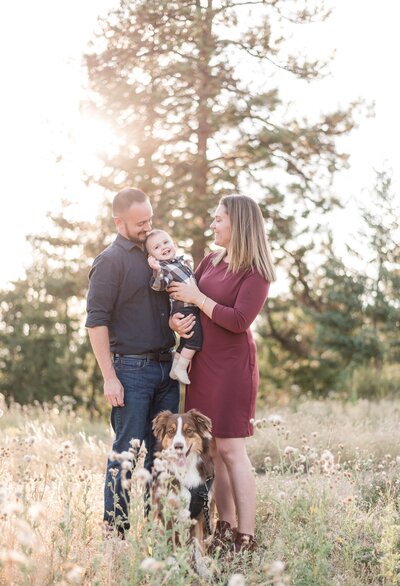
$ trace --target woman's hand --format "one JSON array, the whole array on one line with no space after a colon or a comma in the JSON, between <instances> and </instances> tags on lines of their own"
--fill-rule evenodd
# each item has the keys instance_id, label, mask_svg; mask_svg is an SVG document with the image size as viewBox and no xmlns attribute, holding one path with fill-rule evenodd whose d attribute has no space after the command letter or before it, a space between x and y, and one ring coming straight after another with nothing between
<instances>
[{"instance_id":1,"label":"woman's hand","mask_svg":"<svg viewBox=\"0 0 400 586\"><path fill-rule=\"evenodd\" d=\"M185 317L184 314L178 312L172 315L169 320L169 325L171 329L177 332L179 336L187 339L192 337L193 333L192 331L194 324L196 320L194 315L190 314Z\"/></svg>"},{"instance_id":2,"label":"woman's hand","mask_svg":"<svg viewBox=\"0 0 400 586\"><path fill-rule=\"evenodd\" d=\"M192 278L187 281L182 283L173 281L171 283L167 290L170 295L172 295L173 299L196 305L200 304L204 296L198 288L195 280Z\"/></svg>"}]
</instances>

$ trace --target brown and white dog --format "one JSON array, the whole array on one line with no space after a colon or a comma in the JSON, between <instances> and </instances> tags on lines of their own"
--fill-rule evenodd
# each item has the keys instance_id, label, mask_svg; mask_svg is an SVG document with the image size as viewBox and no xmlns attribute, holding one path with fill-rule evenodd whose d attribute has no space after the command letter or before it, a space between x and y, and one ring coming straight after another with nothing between
<instances>
[{"instance_id":1,"label":"brown and white dog","mask_svg":"<svg viewBox=\"0 0 400 586\"><path fill-rule=\"evenodd\" d=\"M198 522L192 526L191 536L196 538L200 544L204 544L204 540L211 531L210 525L214 510L213 485L214 470L210 454L211 434L211 419L193 408L185 414L173 414L169 411L163 411L153 419L153 432L159 443L158 448L168 461L168 471L174 478L174 492L184 499L189 509L191 518ZM153 488L153 502L156 506L156 513L159 519L163 519L162 506L157 494L159 484L158 479L159 475L155 469ZM173 457L168 460L168 455Z\"/></svg>"}]
</instances>

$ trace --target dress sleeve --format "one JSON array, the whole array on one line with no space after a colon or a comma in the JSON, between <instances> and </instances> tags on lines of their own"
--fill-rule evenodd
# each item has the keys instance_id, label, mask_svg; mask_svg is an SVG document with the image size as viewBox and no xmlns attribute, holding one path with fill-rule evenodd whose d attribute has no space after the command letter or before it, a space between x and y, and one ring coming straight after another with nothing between
<instances>
[{"instance_id":1,"label":"dress sleeve","mask_svg":"<svg viewBox=\"0 0 400 586\"><path fill-rule=\"evenodd\" d=\"M237 296L234 307L229 307L218 304L214 307L212 319L215 323L233 333L241 333L247 330L262 308L267 298L269 287L269 283L257 272L252 272L243 281Z\"/></svg>"}]
</instances>

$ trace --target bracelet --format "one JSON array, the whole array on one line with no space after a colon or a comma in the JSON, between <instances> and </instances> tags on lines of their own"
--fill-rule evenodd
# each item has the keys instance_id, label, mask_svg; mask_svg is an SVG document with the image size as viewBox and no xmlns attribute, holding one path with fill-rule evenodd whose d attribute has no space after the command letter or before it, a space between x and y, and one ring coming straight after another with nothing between
<instances>
[{"instance_id":1,"label":"bracelet","mask_svg":"<svg viewBox=\"0 0 400 586\"><path fill-rule=\"evenodd\" d=\"M200 310L202 311L206 300L207 298L207 296L204 296L204 298L200 306Z\"/></svg>"}]
</instances>

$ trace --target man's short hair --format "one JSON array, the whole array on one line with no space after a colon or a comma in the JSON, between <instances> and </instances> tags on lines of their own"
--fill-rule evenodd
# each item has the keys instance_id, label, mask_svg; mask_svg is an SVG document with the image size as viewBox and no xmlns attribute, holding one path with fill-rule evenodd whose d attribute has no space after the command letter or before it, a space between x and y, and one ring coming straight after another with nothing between
<instances>
[{"instance_id":1,"label":"man's short hair","mask_svg":"<svg viewBox=\"0 0 400 586\"><path fill-rule=\"evenodd\" d=\"M148 196L144 192L139 189L131 188L125 188L118 193L114 198L112 205L112 209L113 217L118 217L122 214L129 210L132 204L137 203L142 203L149 200Z\"/></svg>"}]
</instances>

